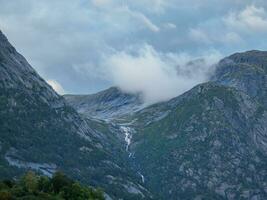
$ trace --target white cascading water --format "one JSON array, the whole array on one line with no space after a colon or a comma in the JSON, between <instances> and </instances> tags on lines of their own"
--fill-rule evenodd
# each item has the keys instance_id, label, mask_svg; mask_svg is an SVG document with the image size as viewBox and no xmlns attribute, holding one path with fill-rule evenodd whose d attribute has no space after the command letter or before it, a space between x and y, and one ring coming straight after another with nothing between
<instances>
[{"instance_id":1,"label":"white cascading water","mask_svg":"<svg viewBox=\"0 0 267 200\"><path fill-rule=\"evenodd\" d=\"M125 139L124 137L126 144L126 150L125 148L126 152L130 153L129 154L129 158L131 158L132 154L129 149L129 148L131 144L132 136L131 132L131 128L123 126L120 127L120 128L124 134L125 135ZM141 178L142 179L142 183L146 182L145 181L145 179L143 175L139 172L138 173L138 174Z\"/></svg>"},{"instance_id":2,"label":"white cascading water","mask_svg":"<svg viewBox=\"0 0 267 200\"><path fill-rule=\"evenodd\" d=\"M139 172L137 173L141 176L142 182L143 183L145 183L145 179L143 175Z\"/></svg>"},{"instance_id":3,"label":"white cascading water","mask_svg":"<svg viewBox=\"0 0 267 200\"><path fill-rule=\"evenodd\" d=\"M131 154L129 151L129 147L131 143L132 136L130 132L130 128L122 126L121 125L121 130L122 130L125 136L126 148L126 150L129 154L129 158Z\"/></svg>"}]
</instances>

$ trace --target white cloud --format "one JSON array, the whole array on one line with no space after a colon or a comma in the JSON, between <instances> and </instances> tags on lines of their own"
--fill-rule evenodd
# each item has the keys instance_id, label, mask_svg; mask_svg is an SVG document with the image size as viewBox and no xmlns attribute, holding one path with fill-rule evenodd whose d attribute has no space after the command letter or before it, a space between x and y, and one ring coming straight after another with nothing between
<instances>
[{"instance_id":1,"label":"white cloud","mask_svg":"<svg viewBox=\"0 0 267 200\"><path fill-rule=\"evenodd\" d=\"M143 25L149 29L154 32L159 32L160 30L160 28L156 25L147 17L143 14L143 13L131 10L127 7L124 8L127 13L134 18L140 22L144 24Z\"/></svg>"},{"instance_id":2,"label":"white cloud","mask_svg":"<svg viewBox=\"0 0 267 200\"><path fill-rule=\"evenodd\" d=\"M209 45L216 44L222 44L227 45L240 44L244 41L243 40L239 34L230 30L218 30L213 27L210 27L210 29L203 29L199 27L197 28L191 28L189 31L189 38L195 42L201 44Z\"/></svg>"},{"instance_id":3,"label":"white cloud","mask_svg":"<svg viewBox=\"0 0 267 200\"><path fill-rule=\"evenodd\" d=\"M101 7L109 5L112 3L112 0L92 0L93 5L98 6L96 7Z\"/></svg>"},{"instance_id":4,"label":"white cloud","mask_svg":"<svg viewBox=\"0 0 267 200\"><path fill-rule=\"evenodd\" d=\"M144 97L144 101L149 104L167 100L180 94L188 90L197 84L206 80L212 68L212 64L216 63L222 55L217 53L207 54L209 56L204 56L203 60L196 60L190 63L195 58L186 54L177 54L169 53L165 54L158 52L152 47L148 45L145 45L133 54L124 51L115 53L106 58L105 65L109 68L108 72L112 79L115 85L119 86L122 90L133 93L141 92Z\"/></svg>"},{"instance_id":5,"label":"white cloud","mask_svg":"<svg viewBox=\"0 0 267 200\"><path fill-rule=\"evenodd\" d=\"M169 22L170 23L166 23L165 26L166 28L171 29L176 29L178 27L174 24Z\"/></svg>"},{"instance_id":6,"label":"white cloud","mask_svg":"<svg viewBox=\"0 0 267 200\"><path fill-rule=\"evenodd\" d=\"M243 40L240 36L240 35L234 32L230 32L226 33L222 39L222 42L229 43L230 43L234 44L243 42Z\"/></svg>"},{"instance_id":7,"label":"white cloud","mask_svg":"<svg viewBox=\"0 0 267 200\"><path fill-rule=\"evenodd\" d=\"M57 93L62 95L65 94L65 91L61 85L55 80L47 80L47 82Z\"/></svg>"},{"instance_id":8,"label":"white cloud","mask_svg":"<svg viewBox=\"0 0 267 200\"><path fill-rule=\"evenodd\" d=\"M140 59L148 55L141 55L141 50L137 52L140 56L131 56L126 49L130 46L140 46L140 44L146 43L158 49L154 54L150 52L152 58L160 55L160 61L169 66L169 60L164 58L169 52L182 51L196 54L212 49L218 49L225 54L252 49L266 49L267 44L265 35L266 13L266 1L262 0L252 1L256 6L246 6L251 4L251 0L193 0L139 0L135 1L129 0L59 0L55 1L51 0L42 1L30 0L18 0L14 1L0 0L0 27L14 45L29 61L33 66L46 80L55 79L69 92L76 93L91 93L112 85L104 73L107 67L102 63L102 55L119 55L123 52L128 55L126 61ZM231 16L232 22L238 22L239 26L223 21ZM228 14L229 10L237 12Z\"/></svg>"},{"instance_id":9,"label":"white cloud","mask_svg":"<svg viewBox=\"0 0 267 200\"><path fill-rule=\"evenodd\" d=\"M108 8L110 9L112 8L116 8L124 6L134 7L135 8L142 11L155 14L161 14L169 7L173 7L175 4L174 0L139 0L135 1L129 0L91 0L92 4L97 7L101 7L112 6Z\"/></svg>"},{"instance_id":10,"label":"white cloud","mask_svg":"<svg viewBox=\"0 0 267 200\"><path fill-rule=\"evenodd\" d=\"M257 7L253 5L249 5L251 6L248 6L243 10L239 12L233 12L224 18L224 21L226 25L233 29L237 29L241 31L250 32L267 32L267 15L266 10L262 7Z\"/></svg>"},{"instance_id":11,"label":"white cloud","mask_svg":"<svg viewBox=\"0 0 267 200\"><path fill-rule=\"evenodd\" d=\"M210 38L208 36L206 32L198 28L194 29L196 28L191 28L189 31L189 37L193 40L200 43L210 44L212 42Z\"/></svg>"},{"instance_id":12,"label":"white cloud","mask_svg":"<svg viewBox=\"0 0 267 200\"><path fill-rule=\"evenodd\" d=\"M243 47L252 42L253 39L258 40L256 39L260 37L264 37L264 34L267 33L267 13L264 7L258 7L254 5L248 5L245 7L239 8L234 11L227 13L218 18L208 19L199 23L194 27L190 28L188 33L189 39L196 43L196 44L213 46L218 45L223 45L228 47L232 47L235 45L240 45L235 47L239 49L242 45ZM256 46L259 44L254 42L252 46Z\"/></svg>"}]
</instances>

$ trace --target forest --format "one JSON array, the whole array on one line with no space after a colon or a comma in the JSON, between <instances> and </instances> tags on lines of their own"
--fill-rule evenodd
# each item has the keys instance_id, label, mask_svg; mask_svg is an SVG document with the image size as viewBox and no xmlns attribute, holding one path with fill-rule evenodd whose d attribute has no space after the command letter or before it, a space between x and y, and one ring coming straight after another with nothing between
<instances>
[{"instance_id":1,"label":"forest","mask_svg":"<svg viewBox=\"0 0 267 200\"><path fill-rule=\"evenodd\" d=\"M61 172L56 172L52 178L47 177L38 175L30 170L24 175L20 178L16 180L0 180L0 200L104 200L103 191L100 189L94 189L91 187L85 186L68 178L66 175Z\"/></svg>"}]
</instances>

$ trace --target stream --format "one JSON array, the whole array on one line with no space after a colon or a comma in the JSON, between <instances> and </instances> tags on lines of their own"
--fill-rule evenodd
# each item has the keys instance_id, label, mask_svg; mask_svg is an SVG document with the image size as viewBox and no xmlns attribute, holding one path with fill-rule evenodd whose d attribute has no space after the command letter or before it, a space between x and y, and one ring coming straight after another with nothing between
<instances>
[{"instance_id":1,"label":"stream","mask_svg":"<svg viewBox=\"0 0 267 200\"><path fill-rule=\"evenodd\" d=\"M125 137L124 138L126 144L126 148L125 149L127 153L128 151L128 157L130 158L132 157L132 153L130 152L129 148L131 144L132 136L131 131L132 133L132 129L128 127L122 126L120 128L122 132L123 132ZM141 177L142 183L145 183L145 177L141 174L142 173L138 171L137 174Z\"/></svg>"}]
</instances>

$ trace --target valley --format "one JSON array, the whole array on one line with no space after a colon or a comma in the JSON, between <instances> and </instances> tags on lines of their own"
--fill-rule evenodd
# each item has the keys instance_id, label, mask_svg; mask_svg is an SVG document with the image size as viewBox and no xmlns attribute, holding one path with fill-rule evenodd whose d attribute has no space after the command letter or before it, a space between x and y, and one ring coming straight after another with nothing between
<instances>
[{"instance_id":1,"label":"valley","mask_svg":"<svg viewBox=\"0 0 267 200\"><path fill-rule=\"evenodd\" d=\"M261 51L251 51L234 54L221 60L216 66L216 70L209 80L194 87L181 95L164 102L160 102L152 105L145 105L140 94L130 94L116 87L110 88L96 94L84 95L69 95L59 96L15 49L1 31L0 33L0 178L16 178L29 170L51 177L56 171L62 171L73 179L87 185L103 188L107 200L123 199L127 200L144 199L170 200L201 199L249 199L258 200L267 198L267 57L267 52Z\"/></svg>"}]
</instances>

